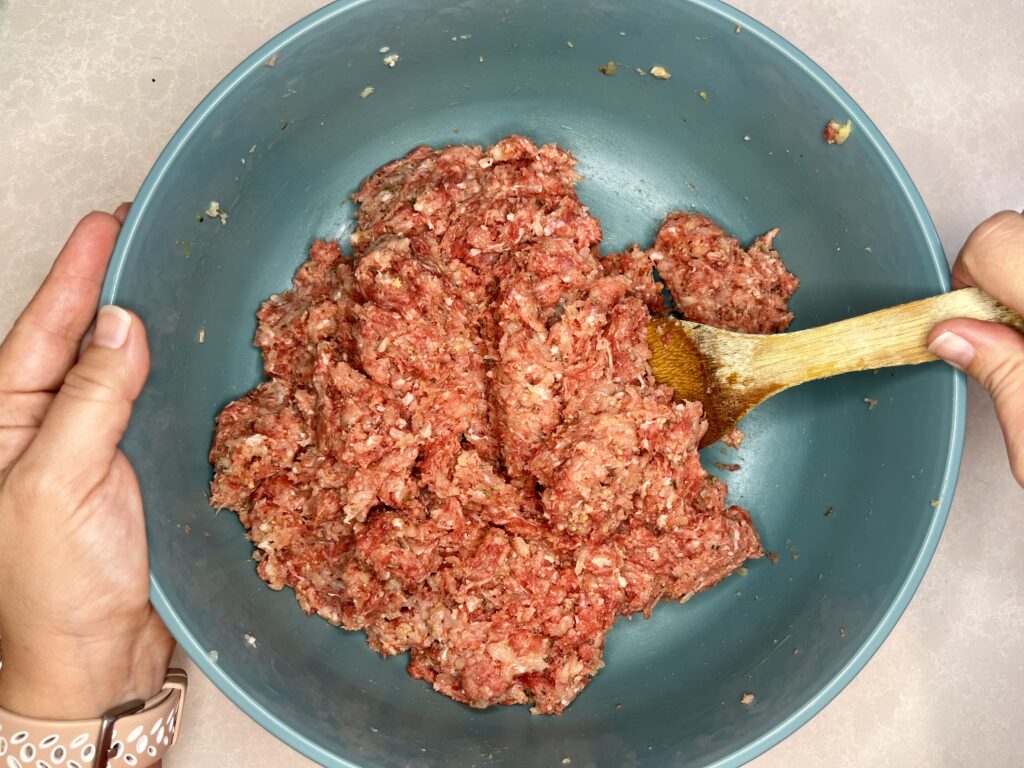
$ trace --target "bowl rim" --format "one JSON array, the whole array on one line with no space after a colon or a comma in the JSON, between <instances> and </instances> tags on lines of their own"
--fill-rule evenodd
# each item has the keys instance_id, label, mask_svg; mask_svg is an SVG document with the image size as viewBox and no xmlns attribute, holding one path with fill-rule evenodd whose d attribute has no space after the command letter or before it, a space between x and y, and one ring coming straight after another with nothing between
<instances>
[{"instance_id":1,"label":"bowl rim","mask_svg":"<svg viewBox=\"0 0 1024 768\"><path fill-rule=\"evenodd\" d=\"M963 373L949 369L954 381L950 430L951 440L943 471L938 507L915 559L896 596L878 624L845 665L824 686L789 717L741 747L709 764L707 768L737 768L789 737L831 702L862 670L894 628L918 588L937 547L949 513L962 458L966 410L966 379ZM237 85L275 53L313 29L335 17L373 0L336 0L285 28L249 55L210 91L173 135L144 180L119 235L102 290L101 303L113 303L138 225L170 165L195 131ZM948 264L932 219L914 183L887 140L850 95L818 65L794 45L757 20L720 0L667 0L676 5L696 5L758 37L806 73L843 106L857 127L859 139L868 141L884 161L914 213L917 225L927 239L927 250L940 279L942 291L949 291ZM150 575L151 602L181 647L220 691L269 732L312 760L332 768L368 768L326 750L291 727L250 696L208 654L171 605L152 571Z\"/></svg>"}]
</instances>

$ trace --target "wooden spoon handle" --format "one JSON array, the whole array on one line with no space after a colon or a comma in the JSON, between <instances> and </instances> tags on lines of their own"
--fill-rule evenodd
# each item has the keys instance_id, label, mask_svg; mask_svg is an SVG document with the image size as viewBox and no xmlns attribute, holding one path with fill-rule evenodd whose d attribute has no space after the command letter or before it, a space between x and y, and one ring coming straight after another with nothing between
<instances>
[{"instance_id":1,"label":"wooden spoon handle","mask_svg":"<svg viewBox=\"0 0 1024 768\"><path fill-rule=\"evenodd\" d=\"M937 323L952 318L964 317L1004 324L1024 333L1024 317L1004 306L979 288L967 288L886 309L812 329L773 337L773 343L760 347L752 361L756 377L777 382L785 387L846 372L928 362L938 359L928 351L926 344L928 334Z\"/></svg>"}]
</instances>

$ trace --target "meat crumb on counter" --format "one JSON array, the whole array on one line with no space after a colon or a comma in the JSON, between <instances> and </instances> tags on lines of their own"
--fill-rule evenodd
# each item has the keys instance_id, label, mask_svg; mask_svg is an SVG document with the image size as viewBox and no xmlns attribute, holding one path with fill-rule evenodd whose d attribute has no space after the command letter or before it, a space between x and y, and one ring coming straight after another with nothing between
<instances>
[{"instance_id":1,"label":"meat crumb on counter","mask_svg":"<svg viewBox=\"0 0 1024 768\"><path fill-rule=\"evenodd\" d=\"M369 645L384 656L409 653L408 673L457 701L480 708L498 704L531 704L535 713L560 714L602 668L605 637L618 616L650 615L659 601L686 601L764 554L748 511L726 502L727 486L702 469L697 446L707 427L699 402L673 402L673 392L653 380L646 334L648 320L666 311L652 267L656 263L682 313L744 330L778 330L790 322L785 300L796 284L771 249L771 232L746 251L706 217L676 212L668 217L652 250L637 246L600 258L601 225L577 196L575 159L561 148L510 135L493 146L420 147L371 174L355 195L359 219L347 255L337 241L315 241L288 291L269 297L259 310L256 337L268 379L219 413L210 458L215 471L210 504L236 511L255 549L258 574L274 589L291 588L302 608L346 629L365 631Z\"/></svg>"},{"instance_id":2,"label":"meat crumb on counter","mask_svg":"<svg viewBox=\"0 0 1024 768\"><path fill-rule=\"evenodd\" d=\"M745 692L742 696L740 700L743 705L750 705L754 703L756 699L755 695L749 692Z\"/></svg>"}]
</instances>

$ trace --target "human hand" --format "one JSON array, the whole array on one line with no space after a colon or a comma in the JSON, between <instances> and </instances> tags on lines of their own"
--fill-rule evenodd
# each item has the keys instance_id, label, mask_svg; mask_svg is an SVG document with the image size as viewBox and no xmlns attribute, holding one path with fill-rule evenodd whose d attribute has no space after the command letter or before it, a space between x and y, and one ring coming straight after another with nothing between
<instances>
[{"instance_id":1,"label":"human hand","mask_svg":"<svg viewBox=\"0 0 1024 768\"><path fill-rule=\"evenodd\" d=\"M1007 326L975 320L959 318L939 323L929 335L929 350L974 377L992 396L1005 439L1012 470L1018 482L1024 487L1024 335ZM1024 314L1024 215L1015 211L1002 211L981 223L967 239L953 267L952 282L954 288L973 286L983 289L1005 305Z\"/></svg>"},{"instance_id":2,"label":"human hand","mask_svg":"<svg viewBox=\"0 0 1024 768\"><path fill-rule=\"evenodd\" d=\"M128 208L126 203L113 214L93 213L78 223L40 289L0 347L0 633L4 663L0 669L0 705L22 715L58 719L92 718L128 700L149 698L161 688L174 644L149 602L148 565L142 503L134 471L118 445L149 370L149 354L145 331L139 318L118 308L96 309L106 267ZM80 346L95 316L96 322L90 341Z\"/></svg>"}]
</instances>

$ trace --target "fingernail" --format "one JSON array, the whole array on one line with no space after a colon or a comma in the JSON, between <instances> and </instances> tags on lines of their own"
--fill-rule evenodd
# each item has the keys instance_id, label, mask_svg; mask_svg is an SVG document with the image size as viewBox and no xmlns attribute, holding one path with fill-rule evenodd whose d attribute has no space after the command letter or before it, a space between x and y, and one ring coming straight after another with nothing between
<instances>
[{"instance_id":1,"label":"fingernail","mask_svg":"<svg viewBox=\"0 0 1024 768\"><path fill-rule=\"evenodd\" d=\"M132 316L122 308L112 305L106 305L99 310L91 342L95 346L112 349L119 349L126 341L132 322Z\"/></svg>"},{"instance_id":2,"label":"fingernail","mask_svg":"<svg viewBox=\"0 0 1024 768\"><path fill-rule=\"evenodd\" d=\"M969 366L975 354L975 349L967 340L949 331L946 331L937 336L929 346L929 351L955 367L962 370Z\"/></svg>"},{"instance_id":3,"label":"fingernail","mask_svg":"<svg viewBox=\"0 0 1024 768\"><path fill-rule=\"evenodd\" d=\"M123 225L130 209L131 203L129 200L121 203L113 213L113 216Z\"/></svg>"}]
</instances>

